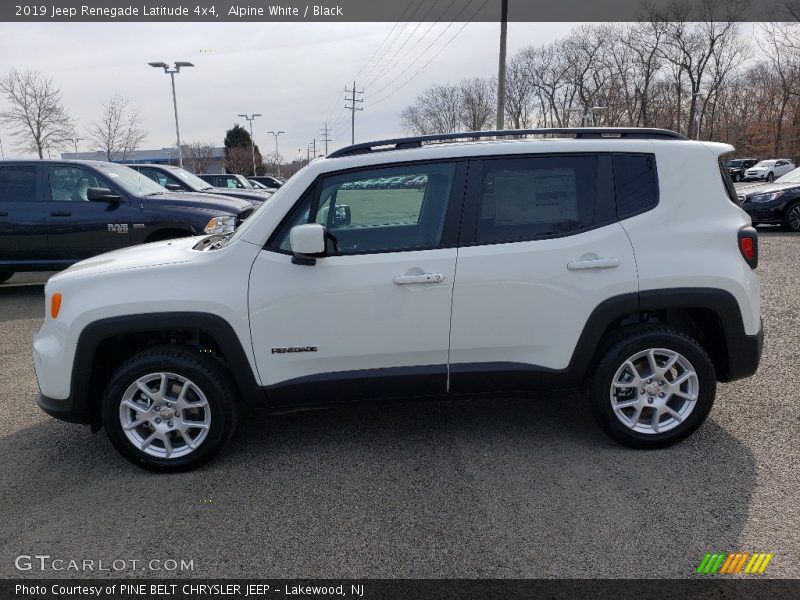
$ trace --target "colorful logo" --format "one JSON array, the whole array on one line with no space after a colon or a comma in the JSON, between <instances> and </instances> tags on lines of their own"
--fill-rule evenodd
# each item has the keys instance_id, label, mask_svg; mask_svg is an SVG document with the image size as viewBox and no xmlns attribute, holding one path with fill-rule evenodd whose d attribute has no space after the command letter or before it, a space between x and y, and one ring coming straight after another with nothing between
<instances>
[{"instance_id":1,"label":"colorful logo","mask_svg":"<svg viewBox=\"0 0 800 600\"><path fill-rule=\"evenodd\" d=\"M713 574L717 573L726 574L737 574L741 573L754 574L762 574L775 554L769 553L706 553L703 559L697 568L695 573L702 574Z\"/></svg>"}]
</instances>

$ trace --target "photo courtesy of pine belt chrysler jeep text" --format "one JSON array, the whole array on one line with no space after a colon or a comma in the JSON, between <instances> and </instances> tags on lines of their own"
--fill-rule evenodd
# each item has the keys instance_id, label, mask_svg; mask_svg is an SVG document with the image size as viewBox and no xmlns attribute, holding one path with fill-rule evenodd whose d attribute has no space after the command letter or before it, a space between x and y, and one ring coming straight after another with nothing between
<instances>
[{"instance_id":1,"label":"photo courtesy of pine belt chrysler jeep text","mask_svg":"<svg viewBox=\"0 0 800 600\"><path fill-rule=\"evenodd\" d=\"M545 389L583 389L602 428L617 441L636 448L662 448L684 439L703 423L713 405L716 383L748 377L758 369L762 340L757 267L759 242L720 158L734 149L726 144L691 141L665 130L587 128L468 133L389 140L346 147L312 163L293 177L233 233L187 238L115 251L78 263L47 281L45 321L33 340L41 409L63 420L104 428L116 448L132 462L157 471L194 468L211 458L231 435L239 413L247 407L283 411L357 400L526 394Z\"/></svg>"}]
</instances>

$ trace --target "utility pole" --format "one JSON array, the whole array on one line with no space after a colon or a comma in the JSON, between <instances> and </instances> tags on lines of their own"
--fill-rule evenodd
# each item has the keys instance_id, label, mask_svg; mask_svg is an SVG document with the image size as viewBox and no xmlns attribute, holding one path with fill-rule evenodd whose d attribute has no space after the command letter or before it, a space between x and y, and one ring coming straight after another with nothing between
<instances>
[{"instance_id":1,"label":"utility pole","mask_svg":"<svg viewBox=\"0 0 800 600\"><path fill-rule=\"evenodd\" d=\"M501 131L504 127L505 84L506 76L506 58L507 36L508 4L508 0L502 0L501 9L499 61L498 72L497 107L496 129Z\"/></svg>"},{"instance_id":2,"label":"utility pole","mask_svg":"<svg viewBox=\"0 0 800 600\"><path fill-rule=\"evenodd\" d=\"M353 84L353 88L349 90L345 87L345 91L351 95L349 98L345 97L346 102L350 102L349 107L346 103L345 108L351 111L351 143L355 144L354 137L355 115L356 111L363 111L363 107L358 107L357 103L363 103L363 99L356 99L357 94L363 95L364 90L357 91L355 80Z\"/></svg>"},{"instance_id":3,"label":"utility pole","mask_svg":"<svg viewBox=\"0 0 800 600\"><path fill-rule=\"evenodd\" d=\"M242 114L236 115L244 118L249 122L249 126L251 135L251 150L252 156L253 176L257 176L254 146L253 123L254 119L263 115L255 113L250 116L246 114Z\"/></svg>"},{"instance_id":4,"label":"utility pole","mask_svg":"<svg viewBox=\"0 0 800 600\"><path fill-rule=\"evenodd\" d=\"M278 132L272 131L267 132L274 136L275 140L275 152L276 166L277 176L280 177L280 157L278 147L278 139L279 135L286 132L282 130L276 131Z\"/></svg>"},{"instance_id":5,"label":"utility pole","mask_svg":"<svg viewBox=\"0 0 800 600\"><path fill-rule=\"evenodd\" d=\"M327 157L328 151L328 143L333 139L328 135L333 132L328 127L327 121L323 128L319 130L322 135L322 140L325 145L325 154Z\"/></svg>"}]
</instances>

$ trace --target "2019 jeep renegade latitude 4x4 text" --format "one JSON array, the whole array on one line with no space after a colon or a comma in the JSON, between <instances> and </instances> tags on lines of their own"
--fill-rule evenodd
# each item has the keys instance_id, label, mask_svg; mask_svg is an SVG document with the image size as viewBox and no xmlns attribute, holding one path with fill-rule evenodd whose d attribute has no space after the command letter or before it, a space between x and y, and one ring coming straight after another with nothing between
<instances>
[{"instance_id":1,"label":"2019 jeep renegade latitude 4x4 text","mask_svg":"<svg viewBox=\"0 0 800 600\"><path fill-rule=\"evenodd\" d=\"M689 435L704 421L714 402L716 382L748 377L758 368L762 338L757 276L757 238L718 159L733 149L725 144L693 142L664 130L529 130L527 139L438 143L493 135L478 133L412 138L352 146L312 163L294 177L233 234L176 240L113 252L84 261L51 278L46 287L46 318L33 343L41 408L60 419L105 428L116 449L135 463L156 470L187 469L207 461L231 435L241 405L281 410L360 399L526 393L545 388L584 388L596 418L612 439L637 448L667 447ZM410 184L386 187L386 179Z\"/></svg>"}]
</instances>

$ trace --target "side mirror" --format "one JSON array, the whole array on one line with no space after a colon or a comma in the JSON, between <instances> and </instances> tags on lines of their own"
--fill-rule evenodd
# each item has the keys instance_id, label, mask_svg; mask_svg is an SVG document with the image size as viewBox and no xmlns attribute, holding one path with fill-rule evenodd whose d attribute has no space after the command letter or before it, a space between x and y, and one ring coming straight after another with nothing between
<instances>
[{"instance_id":1,"label":"side mirror","mask_svg":"<svg viewBox=\"0 0 800 600\"><path fill-rule=\"evenodd\" d=\"M334 224L337 228L340 227L349 226L351 223L351 210L350 206L346 205L338 205L336 209L334 217Z\"/></svg>"},{"instance_id":2,"label":"side mirror","mask_svg":"<svg viewBox=\"0 0 800 600\"><path fill-rule=\"evenodd\" d=\"M178 184L174 183L168 183L163 186L168 190L173 191L181 191L182 187Z\"/></svg>"},{"instance_id":3,"label":"side mirror","mask_svg":"<svg viewBox=\"0 0 800 600\"><path fill-rule=\"evenodd\" d=\"M325 256L326 244L326 232L323 225L311 223L313 224L297 225L290 230L290 246L293 254L292 263L302 265L315 265L316 259Z\"/></svg>"},{"instance_id":4,"label":"side mirror","mask_svg":"<svg viewBox=\"0 0 800 600\"><path fill-rule=\"evenodd\" d=\"M116 194L107 188L93 187L87 188L87 198L89 201L106 202L110 203L119 202L121 198L118 194Z\"/></svg>"}]
</instances>

